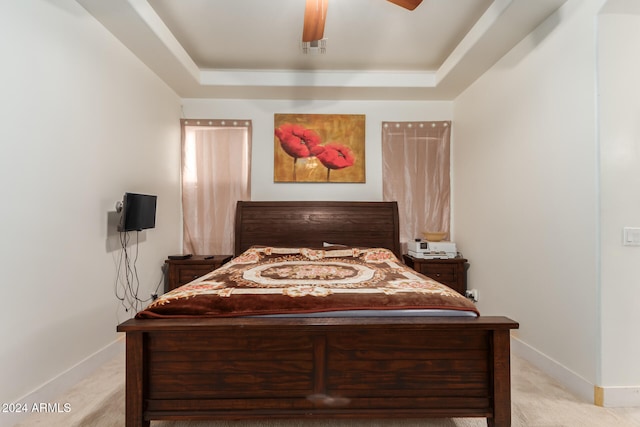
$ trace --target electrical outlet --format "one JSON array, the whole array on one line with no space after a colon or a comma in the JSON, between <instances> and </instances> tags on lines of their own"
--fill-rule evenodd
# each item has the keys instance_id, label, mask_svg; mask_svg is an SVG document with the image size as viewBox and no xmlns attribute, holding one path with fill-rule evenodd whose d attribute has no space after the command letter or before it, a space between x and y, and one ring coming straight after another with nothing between
<instances>
[{"instance_id":1,"label":"electrical outlet","mask_svg":"<svg viewBox=\"0 0 640 427\"><path fill-rule=\"evenodd\" d=\"M478 302L478 290L476 289L469 289L471 290L466 290L465 295L466 297L475 303L476 302Z\"/></svg>"}]
</instances>

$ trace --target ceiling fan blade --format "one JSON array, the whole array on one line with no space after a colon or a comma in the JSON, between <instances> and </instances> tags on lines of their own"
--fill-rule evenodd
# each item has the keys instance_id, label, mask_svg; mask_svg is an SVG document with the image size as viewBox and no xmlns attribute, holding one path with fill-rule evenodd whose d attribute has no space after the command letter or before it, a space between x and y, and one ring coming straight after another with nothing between
<instances>
[{"instance_id":1,"label":"ceiling fan blade","mask_svg":"<svg viewBox=\"0 0 640 427\"><path fill-rule=\"evenodd\" d=\"M328 4L328 0L306 0L306 5L304 19L304 23L302 41L304 42L308 42L320 40L323 38L326 16Z\"/></svg>"},{"instance_id":2,"label":"ceiling fan blade","mask_svg":"<svg viewBox=\"0 0 640 427\"><path fill-rule=\"evenodd\" d=\"M409 10L413 10L418 6L419 6L422 1L423 0L387 0L390 2Z\"/></svg>"}]
</instances>

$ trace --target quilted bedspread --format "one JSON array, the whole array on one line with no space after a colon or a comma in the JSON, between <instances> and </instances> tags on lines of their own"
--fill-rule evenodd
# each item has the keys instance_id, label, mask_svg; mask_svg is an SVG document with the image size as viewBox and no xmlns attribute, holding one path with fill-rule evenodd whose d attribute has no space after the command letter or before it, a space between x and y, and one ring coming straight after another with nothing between
<instances>
[{"instance_id":1,"label":"quilted bedspread","mask_svg":"<svg viewBox=\"0 0 640 427\"><path fill-rule=\"evenodd\" d=\"M138 318L195 317L227 317L270 314L323 312L341 310L441 309L467 311L478 314L476 307L467 299L452 289L412 270L399 261L392 251L381 248L296 248L252 247L220 268L163 295L137 314Z\"/></svg>"}]
</instances>

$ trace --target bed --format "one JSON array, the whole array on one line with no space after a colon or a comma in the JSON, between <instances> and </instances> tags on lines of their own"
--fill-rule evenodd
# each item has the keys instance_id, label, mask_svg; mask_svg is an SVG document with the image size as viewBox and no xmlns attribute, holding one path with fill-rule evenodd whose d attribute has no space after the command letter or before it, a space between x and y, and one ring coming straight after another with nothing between
<instances>
[{"instance_id":1,"label":"bed","mask_svg":"<svg viewBox=\"0 0 640 427\"><path fill-rule=\"evenodd\" d=\"M149 426L151 420L255 419L274 418L364 418L375 419L404 418L485 417L489 426L509 426L511 422L510 379L510 330L519 327L513 320L501 316L387 315L342 316L328 311L318 317L298 313L291 317L264 315L222 316L190 315L144 315L144 309L138 316L119 325L118 331L126 333L126 427ZM381 248L401 259L397 204L393 202L239 202L236 213L235 236L235 256L258 252L271 255L273 248L313 248L313 254L344 248L359 256L371 248ZM224 273L217 271L202 280L212 280ZM413 274L394 267L394 273Z\"/></svg>"}]
</instances>

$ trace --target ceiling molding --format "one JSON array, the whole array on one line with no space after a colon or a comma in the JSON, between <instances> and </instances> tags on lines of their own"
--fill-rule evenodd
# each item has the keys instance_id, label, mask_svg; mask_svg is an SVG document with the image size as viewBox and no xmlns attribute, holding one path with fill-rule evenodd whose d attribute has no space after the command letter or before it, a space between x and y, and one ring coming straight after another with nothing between
<instances>
[{"instance_id":1,"label":"ceiling molding","mask_svg":"<svg viewBox=\"0 0 640 427\"><path fill-rule=\"evenodd\" d=\"M463 91L567 0L495 0L473 26L437 70L425 71L388 70L383 71L341 70L200 69L162 20L146 0L76 0L95 18L183 98L296 99L392 99L396 100L439 99L453 99Z\"/></svg>"}]
</instances>

